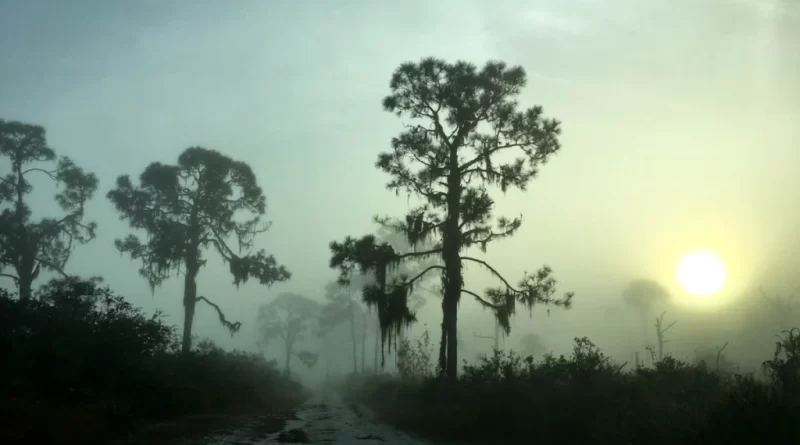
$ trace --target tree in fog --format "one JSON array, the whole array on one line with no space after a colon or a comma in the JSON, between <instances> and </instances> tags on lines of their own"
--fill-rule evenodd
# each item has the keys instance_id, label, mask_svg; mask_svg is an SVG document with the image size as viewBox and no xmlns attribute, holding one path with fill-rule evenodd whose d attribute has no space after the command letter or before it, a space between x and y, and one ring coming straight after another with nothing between
<instances>
[{"instance_id":1,"label":"tree in fog","mask_svg":"<svg viewBox=\"0 0 800 445\"><path fill-rule=\"evenodd\" d=\"M535 357L543 355L546 351L546 348L541 338L537 335L533 333L529 333L521 337L519 342L520 344L520 350L523 355L528 356L533 356Z\"/></svg>"},{"instance_id":2,"label":"tree in fog","mask_svg":"<svg viewBox=\"0 0 800 445\"><path fill-rule=\"evenodd\" d=\"M433 265L413 278L402 275L389 281L389 271L397 268L404 260L430 255L424 252L399 253L386 241L380 241L373 235L367 235L361 238L346 237L342 242L331 242L329 246L331 251L330 267L339 270L339 283L343 285L352 285L353 276L371 276L375 279L363 281L361 288L362 300L367 306L376 310L381 334L381 365L385 364L385 353L384 346L388 345L390 352L396 345L396 340L403 328L417 320L408 305L408 296L414 283L428 271L443 266Z\"/></svg>"},{"instance_id":3,"label":"tree in fog","mask_svg":"<svg viewBox=\"0 0 800 445\"><path fill-rule=\"evenodd\" d=\"M642 339L647 346L648 332L648 324L651 319L655 305L665 303L669 298L669 293L665 288L655 281L647 279L638 279L629 283L622 293L623 301L638 311L641 317L642 327Z\"/></svg>"},{"instance_id":4,"label":"tree in fog","mask_svg":"<svg viewBox=\"0 0 800 445\"><path fill-rule=\"evenodd\" d=\"M257 328L257 334L262 345L266 345L274 339L280 339L283 343L285 355L285 372L289 376L291 359L296 343L303 340L308 333L313 333L314 323L322 307L318 302L298 294L283 292L275 300L258 308L256 320ZM300 359L310 368L311 357L306 354ZM316 363L316 357L312 361Z\"/></svg>"},{"instance_id":5,"label":"tree in fog","mask_svg":"<svg viewBox=\"0 0 800 445\"><path fill-rule=\"evenodd\" d=\"M358 372L358 320L362 318L363 309L360 305L353 297L353 291L351 286L345 286L336 282L329 282L325 287L325 298L327 302L319 316L319 323L322 330L329 333L339 326L346 323L350 334L352 353L353 372Z\"/></svg>"},{"instance_id":6,"label":"tree in fog","mask_svg":"<svg viewBox=\"0 0 800 445\"><path fill-rule=\"evenodd\" d=\"M350 289L360 289L363 302L370 308L376 309L375 369L377 372L379 352L381 359L381 366L385 365L385 347L396 350L398 339L402 339L408 327L415 319L413 315L425 302L419 287L427 276L423 272L430 268L441 268L429 254L414 252L414 247L409 244L405 234L385 227L380 227L376 235L368 235L359 239L348 237L342 242L331 242L330 246L332 255L330 263L331 267L339 270L339 285L345 285Z\"/></svg>"},{"instance_id":7,"label":"tree in fog","mask_svg":"<svg viewBox=\"0 0 800 445\"><path fill-rule=\"evenodd\" d=\"M57 158L54 150L48 145L45 129L41 126L0 119L0 154L8 159L10 172L0 179L0 203L3 207L0 217L0 260L1 276L10 278L15 282L21 299L29 299L32 294L32 284L42 270L53 271L66 278L65 266L77 245L87 243L95 238L96 222L84 222L85 203L94 195L99 182L94 174L85 172L67 157ZM37 177L54 182L60 188L54 198L61 209L60 216L34 219L30 205L30 195L33 190L32 180Z\"/></svg>"},{"instance_id":8,"label":"tree in fog","mask_svg":"<svg viewBox=\"0 0 800 445\"><path fill-rule=\"evenodd\" d=\"M260 220L266 210L266 200L250 166L243 162L234 160L217 151L192 146L183 152L175 165L152 162L139 177L139 186L134 185L129 175L118 176L116 186L107 195L120 213L121 219L127 220L131 228L145 231L148 237L143 240L133 234L114 242L117 249L141 261L140 274L148 281L152 291L166 279L178 273L184 276L184 321L182 347L184 354L191 350L192 326L197 301L204 301L216 310L221 323L234 334L242 324L228 321L220 307L204 296L198 296L196 281L200 270L206 263L205 252L209 249L215 250L227 265L237 287L253 277L266 286L290 279L290 273L263 249L253 250L255 235L267 231L271 223ZM230 246L230 238L235 238L239 246L236 250Z\"/></svg>"},{"instance_id":9,"label":"tree in fog","mask_svg":"<svg viewBox=\"0 0 800 445\"><path fill-rule=\"evenodd\" d=\"M525 189L538 172L539 167L560 149L558 139L561 129L558 120L545 118L540 105L520 111L515 99L526 84L526 75L521 67L510 67L502 62L487 62L481 70L466 62L448 63L440 59L426 58L417 63L403 63L393 74L390 85L391 94L383 100L385 110L414 121L392 141L392 151L378 155L377 167L391 176L388 188L397 192L405 191L420 198L424 202L401 220L377 218L382 224L404 232L412 245L434 238L436 246L427 253L441 257L444 267L439 269L444 291L442 333L439 354L439 369L451 379L455 379L458 367L457 314L461 294L468 294L485 307L492 309L504 329L509 332L509 320L517 302L530 308L536 303L570 306L572 294L555 299L555 283L549 267L545 266L530 275L526 273L517 285L513 285L485 261L465 254L470 247L479 247L483 252L492 241L512 236L521 227L521 217L492 219L494 203L489 187L497 187L503 192L510 188ZM484 297L464 287L463 264L475 264L487 270L503 285L488 291ZM497 295L502 304L493 303L490 295Z\"/></svg>"}]
</instances>

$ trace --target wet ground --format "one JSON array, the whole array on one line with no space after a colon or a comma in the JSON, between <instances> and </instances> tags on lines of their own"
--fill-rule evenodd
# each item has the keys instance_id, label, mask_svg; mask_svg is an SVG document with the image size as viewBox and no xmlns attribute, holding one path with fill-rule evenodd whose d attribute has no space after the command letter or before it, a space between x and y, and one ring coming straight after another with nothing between
<instances>
[{"instance_id":1,"label":"wet ground","mask_svg":"<svg viewBox=\"0 0 800 445\"><path fill-rule=\"evenodd\" d=\"M274 415L256 415L222 418L197 418L192 426L184 424L180 427L164 425L158 430L143 433L135 443L179 445L249 445L299 443L343 445L430 445L429 443L399 431L389 425L380 422L364 407L344 400L336 394L316 395L295 411Z\"/></svg>"}]
</instances>

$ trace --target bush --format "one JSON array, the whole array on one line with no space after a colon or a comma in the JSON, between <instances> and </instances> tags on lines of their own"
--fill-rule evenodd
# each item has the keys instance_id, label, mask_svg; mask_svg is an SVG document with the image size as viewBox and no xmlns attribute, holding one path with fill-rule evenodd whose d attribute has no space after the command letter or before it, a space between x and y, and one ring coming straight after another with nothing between
<instances>
[{"instance_id":1,"label":"bush","mask_svg":"<svg viewBox=\"0 0 800 445\"><path fill-rule=\"evenodd\" d=\"M397 354L397 368L402 379L423 379L431 376L433 369L431 356L433 351L433 347L427 330L413 343L407 338L403 339L398 347Z\"/></svg>"},{"instance_id":2,"label":"bush","mask_svg":"<svg viewBox=\"0 0 800 445\"><path fill-rule=\"evenodd\" d=\"M43 439L47 443L87 443L109 435L126 433L134 427L134 423L181 415L234 412L285 406L296 402L303 394L298 385L283 378L273 365L259 355L221 350L208 341L200 342L191 354L181 355L175 328L165 323L160 312L149 317L96 280L55 280L43 288L38 300L18 300L4 291L0 292L0 355L2 366L0 414L3 420L0 441Z\"/></svg>"},{"instance_id":3,"label":"bush","mask_svg":"<svg viewBox=\"0 0 800 445\"><path fill-rule=\"evenodd\" d=\"M547 355L539 362L510 353L498 351L474 365L465 364L464 371L455 384L433 378L420 381L386 377L364 379L349 384L350 394L375 409L377 414L398 425L441 439L465 441L511 443L517 441L535 441L545 443L584 443L591 444L622 443L675 444L800 443L800 409L775 382L760 382L749 376L719 374L708 369L704 364L694 365L667 357L653 367L627 370L614 364L588 338L576 338L573 353L568 357ZM792 346L790 341L781 348L780 376L793 375L800 369L786 346ZM775 378L786 382L789 377Z\"/></svg>"}]
</instances>

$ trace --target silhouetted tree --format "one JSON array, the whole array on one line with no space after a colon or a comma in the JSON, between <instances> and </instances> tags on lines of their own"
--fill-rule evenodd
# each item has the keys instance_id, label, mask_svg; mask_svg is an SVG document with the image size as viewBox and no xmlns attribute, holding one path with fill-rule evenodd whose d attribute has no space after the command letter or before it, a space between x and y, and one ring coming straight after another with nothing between
<instances>
[{"instance_id":1,"label":"silhouetted tree","mask_svg":"<svg viewBox=\"0 0 800 445\"><path fill-rule=\"evenodd\" d=\"M275 338L280 338L285 348L285 374L290 375L290 362L296 342L303 339L307 331L312 329L312 323L319 313L321 306L318 302L297 294L285 292L278 295L276 299L269 303L259 307L256 320L258 335L264 344Z\"/></svg>"},{"instance_id":2,"label":"silhouetted tree","mask_svg":"<svg viewBox=\"0 0 800 445\"><path fill-rule=\"evenodd\" d=\"M640 312L642 323L642 328L643 342L647 345L648 330L647 325L652 313L653 306L659 303L663 303L667 301L669 297L669 292L663 287L655 281L647 279L633 280L624 290L622 294L624 302Z\"/></svg>"},{"instance_id":3,"label":"silhouetted tree","mask_svg":"<svg viewBox=\"0 0 800 445\"><path fill-rule=\"evenodd\" d=\"M559 150L560 122L544 118L540 105L519 112L515 98L527 82L522 67L508 67L504 62L489 62L480 70L468 62L449 63L435 58L426 58L417 63L403 63L394 73L390 84L391 94L382 101L386 110L417 121L392 140L392 152L380 154L376 166L393 177L386 187L398 192L402 189L423 199L425 204L411 211L404 221L376 218L383 224L405 232L411 245L432 238L438 240L428 254L441 256L444 264L441 275L444 290L443 303L442 340L439 355L439 367L450 379L455 379L458 367L457 350L457 315L460 296L464 293L471 295L483 306L491 308L507 332L509 316L513 313L515 301L530 307L537 302L569 306L573 294L568 294L562 299L553 298L555 282L547 265L536 273L524 276L518 286L513 286L485 261L461 254L465 249L477 245L482 251L492 241L513 235L521 225L521 218L497 218L497 229L492 228L492 210L494 201L488 190L488 186L498 186L503 193L510 187L525 189L543 163ZM465 262L481 265L504 284L486 293L502 296L503 304L499 305L463 287L462 269Z\"/></svg>"},{"instance_id":4,"label":"silhouetted tree","mask_svg":"<svg viewBox=\"0 0 800 445\"><path fill-rule=\"evenodd\" d=\"M0 274L15 281L21 299L29 299L32 294L32 284L42 269L52 271L66 277L65 266L76 245L89 243L95 236L96 222L83 222L85 204L94 194L99 183L94 174L85 172L66 157L57 158L54 150L48 145L45 129L41 126L0 119L0 155L8 158L11 172L0 179L0 204L6 206L0 213ZM59 217L43 218L37 221L33 219L28 197L34 188L29 180L35 174L53 181L62 189L54 196L64 215ZM6 272L10 267L15 273Z\"/></svg>"},{"instance_id":5,"label":"silhouetted tree","mask_svg":"<svg viewBox=\"0 0 800 445\"><path fill-rule=\"evenodd\" d=\"M187 353L191 348L191 335L196 303L202 300L215 308L222 324L234 334L242 324L228 321L219 307L203 296L197 296L196 279L201 267L205 265L204 250L213 247L228 265L236 286L253 277L266 286L290 279L290 273L262 249L251 252L255 235L267 230L271 224L260 221L266 210L266 200L249 165L243 162L233 160L217 151L198 147L190 147L181 154L176 165L168 165L157 162L151 163L139 177L140 186L135 186L128 175L118 176L116 188L108 192L108 197L132 228L147 231L148 239L143 241L133 234L115 241L116 248L143 262L139 273L148 280L152 291L166 279L180 271L184 276L184 320L182 350ZM238 252L229 247L228 239L234 235L238 242ZM251 218L243 221L240 217L241 213L250 214Z\"/></svg>"}]
</instances>

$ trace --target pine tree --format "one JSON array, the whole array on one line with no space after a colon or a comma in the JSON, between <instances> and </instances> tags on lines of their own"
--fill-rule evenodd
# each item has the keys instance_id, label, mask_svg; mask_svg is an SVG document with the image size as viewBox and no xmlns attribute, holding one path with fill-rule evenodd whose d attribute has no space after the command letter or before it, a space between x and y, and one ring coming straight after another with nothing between
<instances>
[{"instance_id":1,"label":"pine tree","mask_svg":"<svg viewBox=\"0 0 800 445\"><path fill-rule=\"evenodd\" d=\"M114 242L117 249L141 261L140 274L147 279L152 291L165 280L180 271L184 276L184 321L182 351L187 354L191 349L191 335L196 303L203 300L217 311L220 321L233 334L239 330L241 323L228 321L219 306L203 296L198 296L196 280L200 270L205 264L204 254L209 248L215 250L227 264L236 287L252 278L267 286L290 279L290 272L263 249L252 251L255 235L267 231L271 224L260 221L266 210L266 200L249 165L232 159L217 151L198 147L190 147L181 154L176 165L168 165L157 162L151 163L139 177L139 187L135 186L128 175L118 176L116 188L108 192L108 197L132 228L144 230L148 237L144 242L134 234ZM238 241L238 251L231 248L227 242L232 236ZM251 219L241 220L240 214L249 214Z\"/></svg>"},{"instance_id":2,"label":"pine tree","mask_svg":"<svg viewBox=\"0 0 800 445\"><path fill-rule=\"evenodd\" d=\"M526 84L525 71L520 67L510 67L502 62L487 62L481 70L464 61L450 63L434 58L426 58L417 63L403 63L393 74L390 85L391 93L383 102L385 110L415 121L392 141L392 151L378 155L377 167L391 176L388 188L397 192L405 191L420 198L424 203L409 213L404 220L377 218L380 223L405 232L412 245L433 238L444 265L440 271L444 291L442 333L439 357L440 372L455 380L458 368L457 313L461 294L469 294L485 307L491 308L507 333L510 328L508 322L517 301L530 308L535 302L570 307L572 293L555 299L555 283L549 267L544 266L535 273L525 275L517 286L512 285L485 261L465 255L464 251L474 246L484 251L490 242L511 236L521 227L521 218L498 217L492 227L493 198L488 189L495 186L504 192L512 187L524 190L537 173L540 166L559 150L560 122L545 118L540 105L520 111L515 98ZM473 263L485 268L503 284L482 296L464 287L462 272L464 263Z\"/></svg>"},{"instance_id":3,"label":"pine tree","mask_svg":"<svg viewBox=\"0 0 800 445\"><path fill-rule=\"evenodd\" d=\"M56 158L55 151L48 145L45 128L39 126L20 122L0 120L0 155L9 158L11 172L0 179L0 204L8 206L0 212L0 260L1 276L13 279L18 288L20 299L30 299L32 294L32 285L43 269L55 272L66 278L65 267L76 245L88 243L95 238L96 222L83 222L86 202L92 198L98 186L98 180L94 174L85 172L66 157ZM62 216L34 221L28 197L34 188L28 179L35 175L52 180L62 188L54 197L62 211ZM8 273L7 268L13 268L13 273Z\"/></svg>"}]
</instances>

